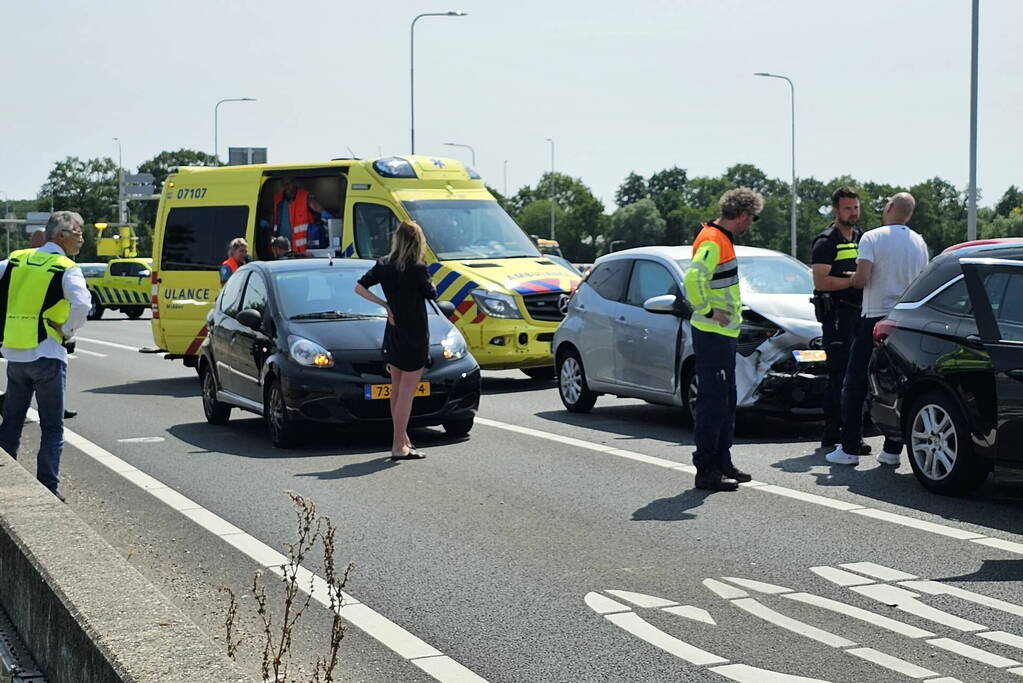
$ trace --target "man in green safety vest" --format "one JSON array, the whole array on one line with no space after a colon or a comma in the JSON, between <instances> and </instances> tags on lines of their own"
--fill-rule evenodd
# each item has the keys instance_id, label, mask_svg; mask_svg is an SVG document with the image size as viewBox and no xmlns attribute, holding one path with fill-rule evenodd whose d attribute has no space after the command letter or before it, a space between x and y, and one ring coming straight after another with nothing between
<instances>
[{"instance_id":1,"label":"man in green safety vest","mask_svg":"<svg viewBox=\"0 0 1023 683\"><path fill-rule=\"evenodd\" d=\"M69 257L76 255L82 247L84 221L77 212L59 211L52 213L45 229L46 243L38 249L24 249L13 252L8 260L0 261L0 332L3 341L0 351L7 360L7 392L3 407L3 421L0 425L0 448L16 459L27 412L34 393L36 399L40 423L41 441L37 461L37 479L62 501L64 497L59 490L59 465L63 444L64 397L69 342L86 320L92 302L81 270Z\"/></svg>"}]
</instances>

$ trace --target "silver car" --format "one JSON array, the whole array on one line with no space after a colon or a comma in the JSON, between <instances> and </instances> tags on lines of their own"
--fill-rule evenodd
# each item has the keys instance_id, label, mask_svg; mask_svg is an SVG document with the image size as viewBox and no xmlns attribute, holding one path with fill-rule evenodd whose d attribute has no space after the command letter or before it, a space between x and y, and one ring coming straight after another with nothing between
<instances>
[{"instance_id":1,"label":"silver car","mask_svg":"<svg viewBox=\"0 0 1023 683\"><path fill-rule=\"evenodd\" d=\"M552 342L561 399L570 412L589 412L600 394L637 398L653 403L680 406L690 421L697 388L689 318L691 310L683 294L683 276L691 258L691 246L645 247L616 252L599 259L567 304L567 314ZM811 417L821 417L827 380L820 325L813 314L811 269L803 263L779 252L760 248L736 246L744 311L736 358L737 407Z\"/></svg>"}]
</instances>

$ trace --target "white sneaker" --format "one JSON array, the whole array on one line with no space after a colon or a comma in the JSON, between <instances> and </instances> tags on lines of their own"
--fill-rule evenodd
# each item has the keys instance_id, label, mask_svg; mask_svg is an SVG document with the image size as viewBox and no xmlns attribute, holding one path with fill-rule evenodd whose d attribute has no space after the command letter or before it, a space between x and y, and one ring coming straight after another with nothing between
<instances>
[{"instance_id":1,"label":"white sneaker","mask_svg":"<svg viewBox=\"0 0 1023 683\"><path fill-rule=\"evenodd\" d=\"M884 465L896 466L896 467L900 465L901 451L897 453L890 453L884 450L882 450L876 457L877 462Z\"/></svg>"},{"instance_id":2,"label":"white sneaker","mask_svg":"<svg viewBox=\"0 0 1023 683\"><path fill-rule=\"evenodd\" d=\"M851 455L844 451L841 445L839 445L831 452L826 455L826 459L829 463L845 465L857 465L859 462L859 456Z\"/></svg>"}]
</instances>

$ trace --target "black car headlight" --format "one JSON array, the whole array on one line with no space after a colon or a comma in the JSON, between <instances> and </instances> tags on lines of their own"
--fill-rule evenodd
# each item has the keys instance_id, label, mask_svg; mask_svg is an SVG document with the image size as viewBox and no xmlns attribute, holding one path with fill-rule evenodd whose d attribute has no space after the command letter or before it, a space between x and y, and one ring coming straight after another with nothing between
<instances>
[{"instance_id":1,"label":"black car headlight","mask_svg":"<svg viewBox=\"0 0 1023 683\"><path fill-rule=\"evenodd\" d=\"M510 319L521 319L523 316L519 310L515 300L511 295L497 292L489 292L485 290L478 289L471 292L477 305L483 312L492 317Z\"/></svg>"},{"instance_id":2,"label":"black car headlight","mask_svg":"<svg viewBox=\"0 0 1023 683\"><path fill-rule=\"evenodd\" d=\"M288 336L289 354L294 361L304 366L320 368L329 368L334 366L334 360L331 353L315 342L295 335Z\"/></svg>"}]
</instances>

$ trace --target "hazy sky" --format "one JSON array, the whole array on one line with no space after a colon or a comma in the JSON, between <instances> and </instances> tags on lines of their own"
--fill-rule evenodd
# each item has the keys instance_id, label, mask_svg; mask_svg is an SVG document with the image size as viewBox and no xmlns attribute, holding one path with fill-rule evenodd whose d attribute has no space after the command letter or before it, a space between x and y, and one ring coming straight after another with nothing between
<instances>
[{"instance_id":1,"label":"hazy sky","mask_svg":"<svg viewBox=\"0 0 1023 683\"><path fill-rule=\"evenodd\" d=\"M478 169L492 186L504 190L503 163L507 160L507 190L534 183L550 165L549 137L556 141L556 169L582 178L610 208L616 188L630 170L645 175L676 164L694 175L716 175L735 162L753 163L775 177L790 177L789 91L784 81L752 77L755 70L786 74L796 83L796 173L828 180L843 173L865 180L908 185L938 175L964 188L968 178L970 0L615 0L484 1L458 0L347 2L339 0L125 2L4 0L0 38L0 135L0 189L13 199L35 196L54 162L66 156L118 158L115 136L122 140L124 165L130 168L160 152L184 147L212 151L214 103L228 97L256 97L257 103L226 103L220 107L220 152L231 146L266 146L271 162L310 161L340 156L406 153L409 149L409 23L419 13L462 8L470 16L423 18L416 26L417 152L469 160L468 150L442 146L447 140L475 146ZM1019 27L1023 25L1023 0L981 0L979 182L985 206L995 203L1010 184L1023 185L1020 125L1023 88Z\"/></svg>"}]
</instances>

